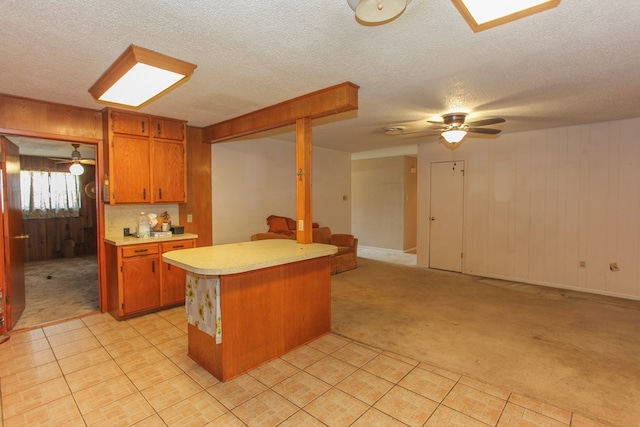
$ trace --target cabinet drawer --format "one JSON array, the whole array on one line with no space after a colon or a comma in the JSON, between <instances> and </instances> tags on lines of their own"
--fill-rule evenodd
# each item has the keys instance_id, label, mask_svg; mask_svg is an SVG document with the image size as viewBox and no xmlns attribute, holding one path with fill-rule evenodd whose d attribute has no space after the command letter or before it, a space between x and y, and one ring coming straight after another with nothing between
<instances>
[{"instance_id":1,"label":"cabinet drawer","mask_svg":"<svg viewBox=\"0 0 640 427\"><path fill-rule=\"evenodd\" d=\"M180 240L182 241L170 242L166 242L162 243L162 253L174 250L193 248L195 243L191 240Z\"/></svg>"},{"instance_id":2,"label":"cabinet drawer","mask_svg":"<svg viewBox=\"0 0 640 427\"><path fill-rule=\"evenodd\" d=\"M153 254L158 254L159 250L158 244L147 244L143 245L138 245L128 246L122 247L122 256L126 258L127 257L141 256Z\"/></svg>"}]
</instances>

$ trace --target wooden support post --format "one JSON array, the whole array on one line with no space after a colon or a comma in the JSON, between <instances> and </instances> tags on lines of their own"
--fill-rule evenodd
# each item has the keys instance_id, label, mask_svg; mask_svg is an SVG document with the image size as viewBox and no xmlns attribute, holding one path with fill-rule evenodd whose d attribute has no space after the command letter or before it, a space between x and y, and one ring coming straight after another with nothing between
<instances>
[{"instance_id":1,"label":"wooden support post","mask_svg":"<svg viewBox=\"0 0 640 427\"><path fill-rule=\"evenodd\" d=\"M296 120L296 183L297 205L297 242L302 244L313 243L312 226L312 187L311 183L312 179L312 121L310 117L305 117Z\"/></svg>"}]
</instances>

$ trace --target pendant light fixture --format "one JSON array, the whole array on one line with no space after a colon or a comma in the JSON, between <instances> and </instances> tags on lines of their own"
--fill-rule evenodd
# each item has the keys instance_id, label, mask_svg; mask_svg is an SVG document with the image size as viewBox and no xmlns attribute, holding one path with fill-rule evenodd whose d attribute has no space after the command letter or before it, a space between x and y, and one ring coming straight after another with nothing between
<instances>
[{"instance_id":1,"label":"pendant light fixture","mask_svg":"<svg viewBox=\"0 0 640 427\"><path fill-rule=\"evenodd\" d=\"M131 45L104 73L89 90L95 100L103 103L124 105L137 108L155 99L188 80L197 66L147 49Z\"/></svg>"},{"instance_id":2,"label":"pendant light fixture","mask_svg":"<svg viewBox=\"0 0 640 427\"><path fill-rule=\"evenodd\" d=\"M348 4L355 12L356 18L361 24L368 25L378 25L386 23L396 18L403 13L406 7L412 0L347 0Z\"/></svg>"},{"instance_id":3,"label":"pendant light fixture","mask_svg":"<svg viewBox=\"0 0 640 427\"><path fill-rule=\"evenodd\" d=\"M84 167L80 163L81 158L81 154L78 150L80 144L71 144L74 148L71 154L72 163L69 169L70 173L74 175L82 175L84 171Z\"/></svg>"}]
</instances>

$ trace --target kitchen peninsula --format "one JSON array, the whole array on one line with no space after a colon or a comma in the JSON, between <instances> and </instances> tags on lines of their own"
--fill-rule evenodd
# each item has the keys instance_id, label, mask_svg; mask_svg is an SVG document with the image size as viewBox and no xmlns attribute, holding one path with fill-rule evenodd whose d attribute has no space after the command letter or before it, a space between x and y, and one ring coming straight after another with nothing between
<instances>
[{"instance_id":1,"label":"kitchen peninsula","mask_svg":"<svg viewBox=\"0 0 640 427\"><path fill-rule=\"evenodd\" d=\"M189 315L188 334L188 355L220 380L227 381L329 332L331 312L330 301L330 256L338 251L335 246L323 244L300 244L290 240L279 239L247 242L171 251L162 255L163 261L187 271L187 308L192 304L196 310ZM199 286L211 286L203 293L193 288ZM202 315L209 309L213 310L213 316Z\"/></svg>"}]
</instances>

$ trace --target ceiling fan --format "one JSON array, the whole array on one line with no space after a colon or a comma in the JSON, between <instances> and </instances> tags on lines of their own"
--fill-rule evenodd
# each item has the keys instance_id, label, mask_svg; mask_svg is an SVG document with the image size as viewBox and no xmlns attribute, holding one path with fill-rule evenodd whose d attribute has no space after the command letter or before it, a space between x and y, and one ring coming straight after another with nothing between
<instances>
[{"instance_id":1,"label":"ceiling fan","mask_svg":"<svg viewBox=\"0 0 640 427\"><path fill-rule=\"evenodd\" d=\"M76 163L90 165L94 165L96 164L95 160L91 159L82 159L81 153L78 150L80 144L75 143L71 144L74 149L71 154L71 158L58 158L50 157L49 159L57 162L58 163Z\"/></svg>"},{"instance_id":2,"label":"ceiling fan","mask_svg":"<svg viewBox=\"0 0 640 427\"><path fill-rule=\"evenodd\" d=\"M458 147L467 133L474 133L492 135L500 134L501 130L492 128L483 128L485 126L502 123L506 121L504 118L491 118L465 123L466 113L449 113L442 116L442 121L435 121L429 120L428 122L439 126L430 126L427 130L408 133L404 132L405 127L399 126L385 129L385 133L391 135L436 132L440 133L443 138L447 143L446 145L452 150Z\"/></svg>"},{"instance_id":3,"label":"ceiling fan","mask_svg":"<svg viewBox=\"0 0 640 427\"><path fill-rule=\"evenodd\" d=\"M435 130L441 131L441 134L445 141L453 146L460 143L467 133L476 133L493 135L501 133L501 129L487 128L482 127L505 122L506 120L502 118L491 118L465 123L466 114L462 113L450 113L442 116L442 122L438 121L427 121L430 123L436 124L441 126L431 128Z\"/></svg>"},{"instance_id":4,"label":"ceiling fan","mask_svg":"<svg viewBox=\"0 0 640 427\"><path fill-rule=\"evenodd\" d=\"M75 143L71 144L74 149L71 154L71 159L57 158L48 158L59 163L72 163L68 170L74 175L82 175L84 171L82 164L95 165L95 160L89 159L82 159L81 153L78 150L80 144Z\"/></svg>"}]
</instances>

